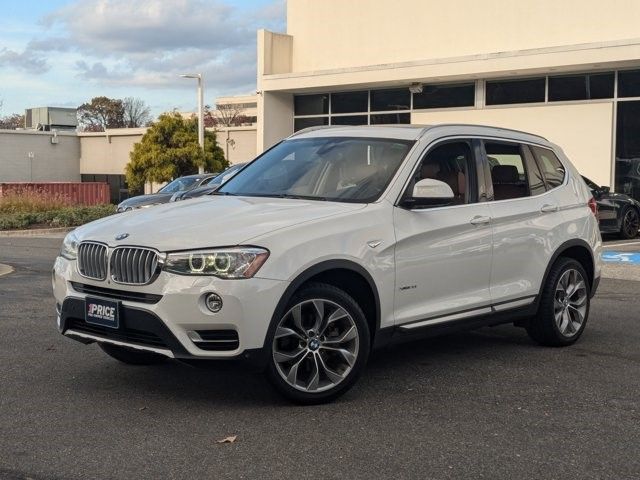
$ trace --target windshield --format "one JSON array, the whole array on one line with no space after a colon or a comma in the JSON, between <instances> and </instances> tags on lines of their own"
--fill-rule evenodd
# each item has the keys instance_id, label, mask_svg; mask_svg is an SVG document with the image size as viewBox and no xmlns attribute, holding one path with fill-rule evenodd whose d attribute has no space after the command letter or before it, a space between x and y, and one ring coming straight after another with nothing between
<instances>
[{"instance_id":1,"label":"windshield","mask_svg":"<svg viewBox=\"0 0 640 480\"><path fill-rule=\"evenodd\" d=\"M186 190L194 186L200 179L196 177L182 177L177 179L176 179L160 189L157 193L173 193Z\"/></svg>"},{"instance_id":2,"label":"windshield","mask_svg":"<svg viewBox=\"0 0 640 480\"><path fill-rule=\"evenodd\" d=\"M286 140L261 156L224 184L217 194L250 196L285 197L364 203L374 201L381 195L407 154L414 142L394 139L336 137Z\"/></svg>"}]
</instances>

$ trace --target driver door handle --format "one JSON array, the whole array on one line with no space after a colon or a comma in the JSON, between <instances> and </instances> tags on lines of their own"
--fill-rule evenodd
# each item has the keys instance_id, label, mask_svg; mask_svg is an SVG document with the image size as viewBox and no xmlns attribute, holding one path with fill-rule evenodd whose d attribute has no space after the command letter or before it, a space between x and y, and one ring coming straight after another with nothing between
<instances>
[{"instance_id":1,"label":"driver door handle","mask_svg":"<svg viewBox=\"0 0 640 480\"><path fill-rule=\"evenodd\" d=\"M543 213L557 212L559 208L558 209L558 205L552 204L545 204L540 208L540 212Z\"/></svg>"},{"instance_id":2,"label":"driver door handle","mask_svg":"<svg viewBox=\"0 0 640 480\"><path fill-rule=\"evenodd\" d=\"M473 225L478 225L487 224L491 222L491 217L487 216L474 216L469 222Z\"/></svg>"}]
</instances>

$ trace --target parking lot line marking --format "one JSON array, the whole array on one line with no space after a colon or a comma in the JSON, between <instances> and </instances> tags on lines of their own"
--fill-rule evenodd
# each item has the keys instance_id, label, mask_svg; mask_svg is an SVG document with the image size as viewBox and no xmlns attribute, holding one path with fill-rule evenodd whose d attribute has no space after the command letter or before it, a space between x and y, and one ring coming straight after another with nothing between
<instances>
[{"instance_id":1,"label":"parking lot line marking","mask_svg":"<svg viewBox=\"0 0 640 480\"><path fill-rule=\"evenodd\" d=\"M620 243L612 243L614 244L603 243L603 248L616 247L632 246L639 245L640 247L640 241L630 241L632 242Z\"/></svg>"}]
</instances>

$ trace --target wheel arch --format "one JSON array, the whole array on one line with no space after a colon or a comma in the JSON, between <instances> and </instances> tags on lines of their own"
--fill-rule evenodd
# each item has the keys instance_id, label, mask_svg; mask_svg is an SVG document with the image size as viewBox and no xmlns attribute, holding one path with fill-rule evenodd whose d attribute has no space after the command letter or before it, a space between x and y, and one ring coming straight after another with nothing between
<instances>
[{"instance_id":1,"label":"wheel arch","mask_svg":"<svg viewBox=\"0 0 640 480\"><path fill-rule=\"evenodd\" d=\"M284 315L286 307L291 299L300 288L307 283L312 282L326 283L340 288L353 297L362 309L370 329L370 334L372 343L380 328L381 312L379 292L371 274L361 265L353 261L341 259L323 261L310 267L301 273L290 283L277 304L271 319L271 328L275 325L277 319Z\"/></svg>"},{"instance_id":2,"label":"wheel arch","mask_svg":"<svg viewBox=\"0 0 640 480\"><path fill-rule=\"evenodd\" d=\"M555 251L547 265L539 291L538 299L540 299L545 285L552 267L560 257L564 257L571 258L579 262L583 267L587 273L590 290L590 294L593 290L595 279L595 261L592 249L588 243L581 239L572 239L561 244Z\"/></svg>"}]
</instances>

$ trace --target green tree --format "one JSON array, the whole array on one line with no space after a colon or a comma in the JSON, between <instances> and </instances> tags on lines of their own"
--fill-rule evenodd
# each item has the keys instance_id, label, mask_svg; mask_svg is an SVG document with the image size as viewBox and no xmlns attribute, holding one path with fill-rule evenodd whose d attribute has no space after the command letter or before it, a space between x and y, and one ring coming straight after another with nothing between
<instances>
[{"instance_id":1,"label":"green tree","mask_svg":"<svg viewBox=\"0 0 640 480\"><path fill-rule=\"evenodd\" d=\"M90 102L85 103L78 107L77 112L80 125L84 131L103 131L108 128L122 128L126 126L125 119L125 112L122 100L109 98L105 96L93 97Z\"/></svg>"},{"instance_id":2,"label":"green tree","mask_svg":"<svg viewBox=\"0 0 640 480\"><path fill-rule=\"evenodd\" d=\"M204 153L198 144L198 129L197 118L185 119L175 112L163 114L150 127L139 142L135 144L130 156L130 161L126 167L126 177L130 189L135 190L142 189L147 182L165 182L184 175L197 173L198 167L203 166L205 171L214 172L222 171L230 165L225 158L222 148L217 145L215 132L205 130L205 145Z\"/></svg>"}]
</instances>

